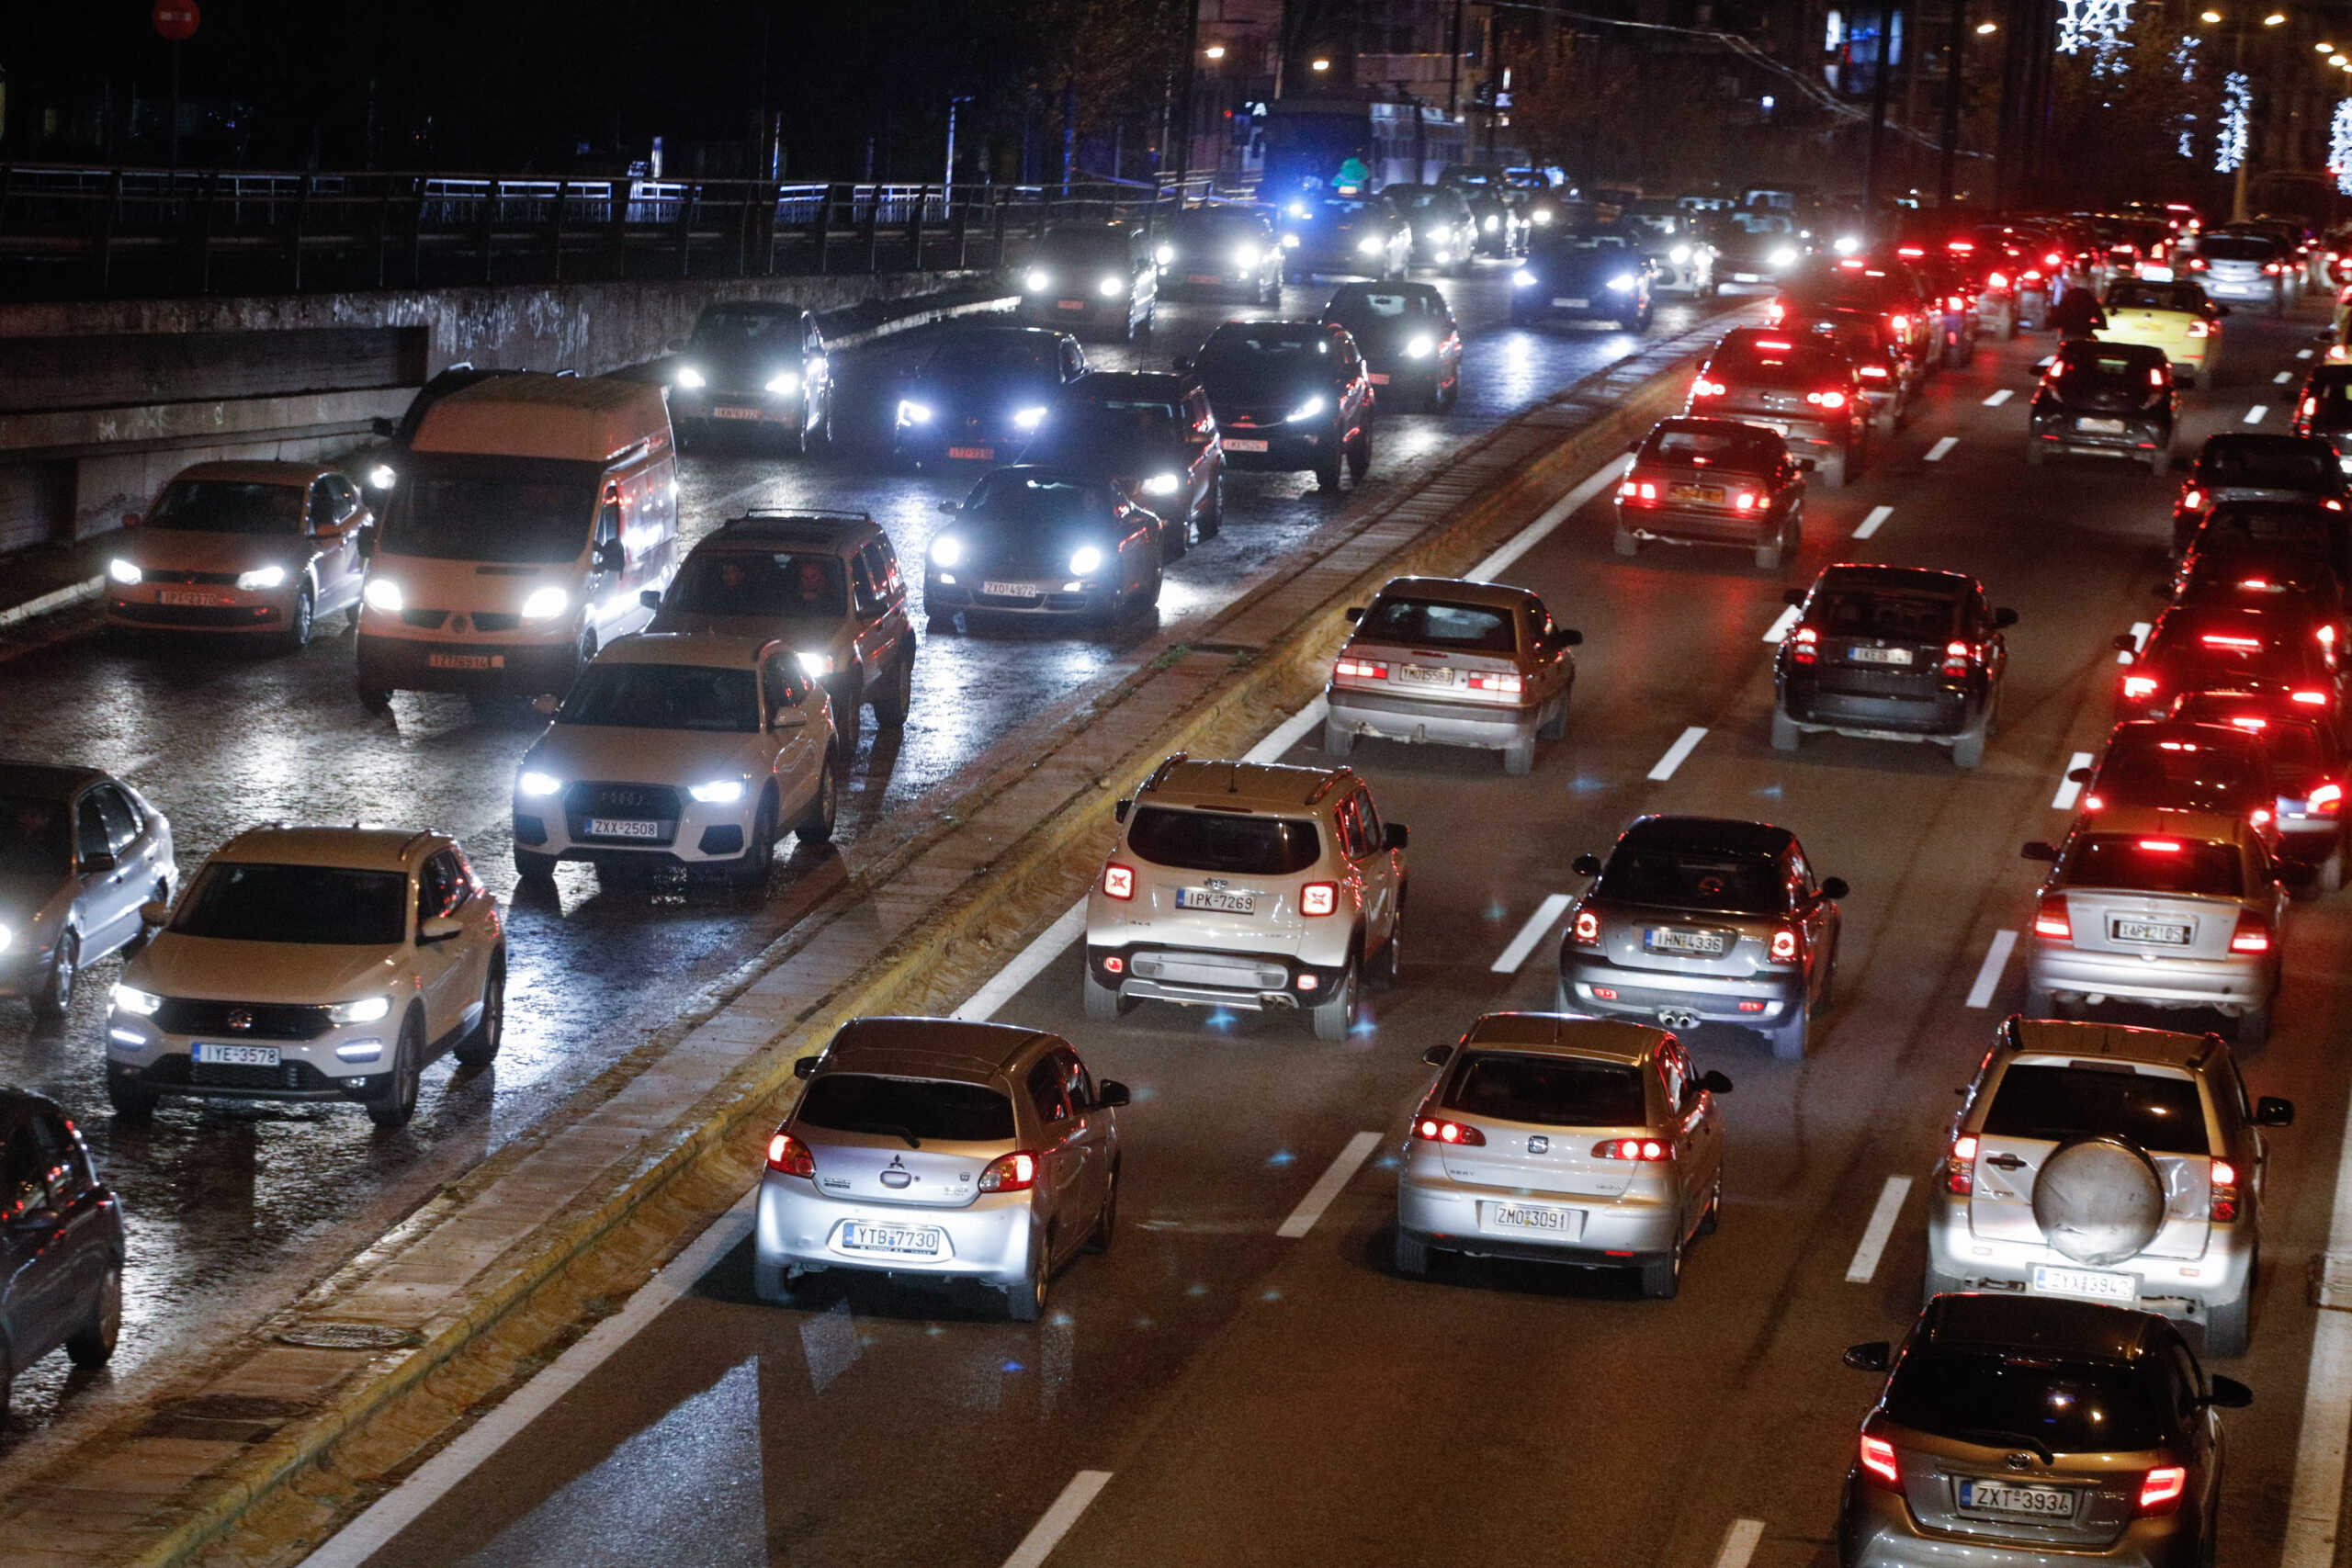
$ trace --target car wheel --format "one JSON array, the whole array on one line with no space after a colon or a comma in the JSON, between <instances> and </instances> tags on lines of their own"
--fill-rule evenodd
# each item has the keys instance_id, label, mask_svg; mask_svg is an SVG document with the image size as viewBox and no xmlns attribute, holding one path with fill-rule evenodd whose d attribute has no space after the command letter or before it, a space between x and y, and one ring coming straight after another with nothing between
<instances>
[{"instance_id":1,"label":"car wheel","mask_svg":"<svg viewBox=\"0 0 2352 1568\"><path fill-rule=\"evenodd\" d=\"M1085 1247L1086 1251L1095 1254L1106 1253L1112 1246L1115 1233L1120 1170L1115 1160L1107 1175L1103 1198Z\"/></svg>"},{"instance_id":2,"label":"car wheel","mask_svg":"<svg viewBox=\"0 0 2352 1568\"><path fill-rule=\"evenodd\" d=\"M1568 716L1569 696L1564 693L1555 703L1547 717L1540 724L1536 732L1538 739L1545 740L1558 740L1565 736Z\"/></svg>"},{"instance_id":3,"label":"car wheel","mask_svg":"<svg viewBox=\"0 0 2352 1568\"><path fill-rule=\"evenodd\" d=\"M1039 1321L1043 1316L1049 1291L1051 1261L1051 1251L1042 1235L1032 1246L1026 1278L1009 1288L1007 1293L1008 1317L1014 1322L1031 1323Z\"/></svg>"},{"instance_id":4,"label":"car wheel","mask_svg":"<svg viewBox=\"0 0 2352 1568\"><path fill-rule=\"evenodd\" d=\"M124 1122L137 1123L150 1120L157 1108L160 1097L152 1090L118 1079L110 1074L107 1085L108 1101L115 1116Z\"/></svg>"},{"instance_id":5,"label":"car wheel","mask_svg":"<svg viewBox=\"0 0 2352 1568\"><path fill-rule=\"evenodd\" d=\"M2025 460L2029 466L2042 466L2045 460L2045 449L2041 441L2037 437L2030 435L2028 439L2025 453Z\"/></svg>"},{"instance_id":6,"label":"car wheel","mask_svg":"<svg viewBox=\"0 0 2352 1568\"><path fill-rule=\"evenodd\" d=\"M821 764L816 795L807 811L795 827L795 837L800 844L812 847L828 842L834 832L838 808L837 770L830 760Z\"/></svg>"},{"instance_id":7,"label":"car wheel","mask_svg":"<svg viewBox=\"0 0 2352 1568\"><path fill-rule=\"evenodd\" d=\"M1336 449L1328 459L1317 463L1314 468L1319 489L1328 492L1336 492L1340 486L1341 457Z\"/></svg>"},{"instance_id":8,"label":"car wheel","mask_svg":"<svg viewBox=\"0 0 2352 1568\"><path fill-rule=\"evenodd\" d=\"M121 1270L119 1265L109 1261L94 1293L87 1315L64 1342L68 1357L76 1367L94 1368L105 1365L116 1351L121 1321Z\"/></svg>"},{"instance_id":9,"label":"car wheel","mask_svg":"<svg viewBox=\"0 0 2352 1568\"><path fill-rule=\"evenodd\" d=\"M1753 548L1753 560L1757 570L1776 571L1781 569L1783 555L1791 547L1794 531L1790 522L1785 519L1769 540L1760 540Z\"/></svg>"},{"instance_id":10,"label":"car wheel","mask_svg":"<svg viewBox=\"0 0 2352 1568\"><path fill-rule=\"evenodd\" d=\"M1402 895L1401 890L1398 912L1373 971L1374 978L1383 991L1393 992L1401 985L1403 922Z\"/></svg>"},{"instance_id":11,"label":"car wheel","mask_svg":"<svg viewBox=\"0 0 2352 1568\"><path fill-rule=\"evenodd\" d=\"M1679 1240L1673 1249L1664 1257L1645 1260L1639 1267L1641 1294L1649 1300L1670 1300L1677 1296L1684 1247Z\"/></svg>"},{"instance_id":12,"label":"car wheel","mask_svg":"<svg viewBox=\"0 0 2352 1568\"><path fill-rule=\"evenodd\" d=\"M1640 549L1640 541L1632 530L1621 523L1616 526L1612 537L1613 551L1618 557L1632 558L1637 556Z\"/></svg>"},{"instance_id":13,"label":"car wheel","mask_svg":"<svg viewBox=\"0 0 2352 1568\"><path fill-rule=\"evenodd\" d=\"M390 688L371 686L362 682L355 686L355 694L360 705L369 712L382 712L390 709L392 694Z\"/></svg>"},{"instance_id":14,"label":"car wheel","mask_svg":"<svg viewBox=\"0 0 2352 1568\"><path fill-rule=\"evenodd\" d=\"M481 1011L475 1026L457 1043L452 1053L458 1066L469 1068L487 1067L495 1059L503 1040L503 1023L506 980L504 954L503 951L492 953L481 999Z\"/></svg>"},{"instance_id":15,"label":"car wheel","mask_svg":"<svg viewBox=\"0 0 2352 1568\"><path fill-rule=\"evenodd\" d=\"M315 601L312 590L306 581L300 588L286 626L281 635L281 649L286 652L298 652L307 646L313 633L315 623Z\"/></svg>"},{"instance_id":16,"label":"car wheel","mask_svg":"<svg viewBox=\"0 0 2352 1568\"><path fill-rule=\"evenodd\" d=\"M1847 453L1841 449L1829 459L1822 470L1825 481L1833 488L1843 489L1849 483L1849 460Z\"/></svg>"},{"instance_id":17,"label":"car wheel","mask_svg":"<svg viewBox=\"0 0 2352 1568\"><path fill-rule=\"evenodd\" d=\"M2029 984L2023 1002L2022 1016L2029 1019L2055 1019L2061 1016L2053 992L2049 989Z\"/></svg>"},{"instance_id":18,"label":"car wheel","mask_svg":"<svg viewBox=\"0 0 2352 1568\"><path fill-rule=\"evenodd\" d=\"M737 890L752 891L764 889L769 877L778 831L773 797L763 798L756 812L750 841L742 857L728 868L727 879ZM831 763L820 764L829 772Z\"/></svg>"},{"instance_id":19,"label":"car wheel","mask_svg":"<svg viewBox=\"0 0 2352 1568\"><path fill-rule=\"evenodd\" d=\"M1084 1014L1091 1021L1106 1022L1116 1021L1133 1010L1137 1004L1135 1000L1125 996L1121 988L1104 985L1089 973L1082 976L1082 998Z\"/></svg>"},{"instance_id":20,"label":"car wheel","mask_svg":"<svg viewBox=\"0 0 2352 1568\"><path fill-rule=\"evenodd\" d=\"M1339 721L1327 716L1323 728L1322 750L1332 756L1344 758L1351 753L1356 738L1355 733Z\"/></svg>"},{"instance_id":21,"label":"car wheel","mask_svg":"<svg viewBox=\"0 0 2352 1568\"><path fill-rule=\"evenodd\" d=\"M2333 893L2341 889L2344 880L2346 850L2341 841L2316 869L2313 886L2320 893Z\"/></svg>"},{"instance_id":22,"label":"car wheel","mask_svg":"<svg viewBox=\"0 0 2352 1568\"><path fill-rule=\"evenodd\" d=\"M1718 1232L1723 1189L1723 1176L1720 1168L1712 1184L1706 1208L1702 1216L1698 1228L1698 1235L1710 1235Z\"/></svg>"},{"instance_id":23,"label":"car wheel","mask_svg":"<svg viewBox=\"0 0 2352 1568\"><path fill-rule=\"evenodd\" d=\"M1357 1018L1359 993L1358 982L1359 963L1351 956L1329 1000L1310 1008L1313 1030L1317 1040L1335 1043L1345 1041Z\"/></svg>"},{"instance_id":24,"label":"car wheel","mask_svg":"<svg viewBox=\"0 0 2352 1568\"><path fill-rule=\"evenodd\" d=\"M1349 474L1351 480L1361 482L1367 473L1372 458L1372 452L1370 434L1368 426L1360 430L1357 439L1348 453Z\"/></svg>"},{"instance_id":25,"label":"car wheel","mask_svg":"<svg viewBox=\"0 0 2352 1568\"><path fill-rule=\"evenodd\" d=\"M403 1022L392 1062L379 1089L365 1103L368 1115L378 1128L390 1130L403 1127L412 1120L416 1106L424 1047L423 1032L416 1014L412 1011Z\"/></svg>"},{"instance_id":26,"label":"car wheel","mask_svg":"<svg viewBox=\"0 0 2352 1568\"><path fill-rule=\"evenodd\" d=\"M1431 1260L1430 1250L1425 1239L1411 1234L1400 1226L1395 1231L1393 1258L1397 1273L1415 1278L1425 1278L1430 1271Z\"/></svg>"},{"instance_id":27,"label":"car wheel","mask_svg":"<svg viewBox=\"0 0 2352 1568\"><path fill-rule=\"evenodd\" d=\"M1511 742L1501 749L1503 768L1506 774L1511 776L1524 776L1532 773L1537 742L1530 736Z\"/></svg>"},{"instance_id":28,"label":"car wheel","mask_svg":"<svg viewBox=\"0 0 2352 1568\"><path fill-rule=\"evenodd\" d=\"M1774 1032L1772 1043L1773 1055L1777 1060L1791 1062L1802 1061L1809 1050L1812 1010L1809 1004L1801 998L1789 1021Z\"/></svg>"},{"instance_id":29,"label":"car wheel","mask_svg":"<svg viewBox=\"0 0 2352 1568\"><path fill-rule=\"evenodd\" d=\"M80 942L77 933L68 931L60 934L50 970L40 988L30 998L30 1006L36 1018L45 1022L56 1022L64 1019L69 1011L79 974Z\"/></svg>"},{"instance_id":30,"label":"car wheel","mask_svg":"<svg viewBox=\"0 0 2352 1568\"><path fill-rule=\"evenodd\" d=\"M558 862L555 856L517 848L513 854L518 878L521 882L538 887L551 886Z\"/></svg>"},{"instance_id":31,"label":"car wheel","mask_svg":"<svg viewBox=\"0 0 2352 1568\"><path fill-rule=\"evenodd\" d=\"M2207 1357L2236 1357L2245 1353L2251 1339L2251 1308L2258 1275L2259 1258L2258 1247L2248 1271L2245 1286L2237 1299L2226 1303L2213 1303L2209 1307L2204 1334L2204 1350Z\"/></svg>"},{"instance_id":32,"label":"car wheel","mask_svg":"<svg viewBox=\"0 0 2352 1568\"><path fill-rule=\"evenodd\" d=\"M752 1282L755 1298L767 1304L788 1307L797 1304L796 1281L789 1265L755 1258L752 1267Z\"/></svg>"},{"instance_id":33,"label":"car wheel","mask_svg":"<svg viewBox=\"0 0 2352 1568\"><path fill-rule=\"evenodd\" d=\"M877 728L895 730L904 726L910 713L912 680L915 651L910 642L901 655L892 674L872 699L871 705Z\"/></svg>"},{"instance_id":34,"label":"car wheel","mask_svg":"<svg viewBox=\"0 0 2352 1568\"><path fill-rule=\"evenodd\" d=\"M1213 478L1208 504L1202 513L1198 525L1199 536L1204 541L1215 538L1220 534L1224 517L1224 479L1221 472Z\"/></svg>"},{"instance_id":35,"label":"car wheel","mask_svg":"<svg viewBox=\"0 0 2352 1568\"><path fill-rule=\"evenodd\" d=\"M1770 717L1770 745L1775 751L1794 752L1800 750L1804 733L1792 717L1776 705Z\"/></svg>"},{"instance_id":36,"label":"car wheel","mask_svg":"<svg viewBox=\"0 0 2352 1568\"><path fill-rule=\"evenodd\" d=\"M1991 717L1989 707L1974 726L1955 737L1951 751L1952 763L1962 770L1973 770L1982 764Z\"/></svg>"},{"instance_id":37,"label":"car wheel","mask_svg":"<svg viewBox=\"0 0 2352 1568\"><path fill-rule=\"evenodd\" d=\"M2239 1016L2234 1021L2231 1032L2233 1043L2246 1048L2265 1044L2270 1035L2275 993L2273 999Z\"/></svg>"}]
</instances>

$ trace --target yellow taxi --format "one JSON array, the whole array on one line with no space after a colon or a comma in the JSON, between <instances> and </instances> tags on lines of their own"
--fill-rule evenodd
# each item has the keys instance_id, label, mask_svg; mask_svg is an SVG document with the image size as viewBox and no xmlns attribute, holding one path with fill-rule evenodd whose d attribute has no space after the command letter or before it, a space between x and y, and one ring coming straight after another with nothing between
<instances>
[{"instance_id":1,"label":"yellow taxi","mask_svg":"<svg viewBox=\"0 0 2352 1568\"><path fill-rule=\"evenodd\" d=\"M2096 334L2101 341L2161 347L2169 358L2176 381L2185 385L2211 376L2220 357L2222 340L2220 320L2229 309L2208 300L2201 287L2195 282L2119 279L2110 288L2104 306L2108 325Z\"/></svg>"}]
</instances>

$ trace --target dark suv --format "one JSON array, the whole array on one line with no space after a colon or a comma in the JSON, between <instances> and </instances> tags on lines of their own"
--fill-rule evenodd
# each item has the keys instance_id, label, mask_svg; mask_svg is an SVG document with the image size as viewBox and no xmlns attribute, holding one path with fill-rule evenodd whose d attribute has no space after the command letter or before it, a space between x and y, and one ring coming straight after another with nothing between
<instances>
[{"instance_id":1,"label":"dark suv","mask_svg":"<svg viewBox=\"0 0 2352 1568\"><path fill-rule=\"evenodd\" d=\"M1227 321L1211 334L1195 356L1178 357L1173 367L1180 373L1198 372L1222 431L1227 463L1235 469L1313 470L1325 490L1337 490L1343 458L1352 478L1361 481L1369 467L1374 391L1362 353L1346 329L1319 321Z\"/></svg>"},{"instance_id":2,"label":"dark suv","mask_svg":"<svg viewBox=\"0 0 2352 1568\"><path fill-rule=\"evenodd\" d=\"M2006 660L2005 629L2018 620L2014 610L1991 607L1980 581L1963 573L1892 566L1840 564L1825 569L1810 590L1790 590L1787 599L1801 611L1775 654L1771 743L1777 750L1795 750L1805 733L1824 731L1862 738L1931 741L1950 747L1955 765L1970 769L1981 763L1985 740L1996 723Z\"/></svg>"},{"instance_id":3,"label":"dark suv","mask_svg":"<svg viewBox=\"0 0 2352 1568\"><path fill-rule=\"evenodd\" d=\"M99 1367L112 1356L119 1331L125 1236L119 1201L101 1179L74 1122L49 1099L28 1092L0 1087L0 1425L6 1424L13 1377L42 1356L62 1346L78 1367Z\"/></svg>"},{"instance_id":4,"label":"dark suv","mask_svg":"<svg viewBox=\"0 0 2352 1568\"><path fill-rule=\"evenodd\" d=\"M1871 413L1856 366L1832 345L1767 330L1740 328L1726 334L1710 354L1694 378L1684 412L1739 420L1782 434L1791 454L1840 489L1860 476L1864 467Z\"/></svg>"},{"instance_id":5,"label":"dark suv","mask_svg":"<svg viewBox=\"0 0 2352 1568\"><path fill-rule=\"evenodd\" d=\"M2177 500L2174 513L2173 554L2180 555L2208 509L2223 501L2308 502L2342 509L2352 489L2334 446L2327 440L2307 436L2224 433L2207 438Z\"/></svg>"},{"instance_id":6,"label":"dark suv","mask_svg":"<svg viewBox=\"0 0 2352 1568\"><path fill-rule=\"evenodd\" d=\"M2064 343L2032 396L2026 456L2029 464L2041 465L2052 451L2122 457L2146 462L2152 474L2163 475L2169 469L2178 398L2165 350L2157 346L2079 340Z\"/></svg>"}]
</instances>

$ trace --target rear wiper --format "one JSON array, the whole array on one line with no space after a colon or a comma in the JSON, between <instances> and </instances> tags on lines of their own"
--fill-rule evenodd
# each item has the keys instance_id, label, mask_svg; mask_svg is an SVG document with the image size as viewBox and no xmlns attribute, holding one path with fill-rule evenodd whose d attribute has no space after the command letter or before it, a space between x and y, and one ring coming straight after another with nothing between
<instances>
[{"instance_id":1,"label":"rear wiper","mask_svg":"<svg viewBox=\"0 0 2352 1568\"><path fill-rule=\"evenodd\" d=\"M904 1140L910 1148L921 1148L921 1140L908 1128L896 1124L865 1122L855 1124L852 1130L863 1133L893 1134Z\"/></svg>"},{"instance_id":2,"label":"rear wiper","mask_svg":"<svg viewBox=\"0 0 2352 1568\"><path fill-rule=\"evenodd\" d=\"M1959 1439L1973 1441L1987 1441L1987 1446L2025 1448L2031 1450L2047 1465L2055 1463L2054 1452L2041 1440L2029 1435L1995 1428L1958 1428L1944 1435Z\"/></svg>"}]
</instances>

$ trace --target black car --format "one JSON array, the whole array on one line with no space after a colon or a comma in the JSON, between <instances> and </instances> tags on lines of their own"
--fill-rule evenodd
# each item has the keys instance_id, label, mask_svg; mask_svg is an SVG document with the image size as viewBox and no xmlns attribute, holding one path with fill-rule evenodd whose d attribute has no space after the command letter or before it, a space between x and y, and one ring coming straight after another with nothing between
<instances>
[{"instance_id":1,"label":"black car","mask_svg":"<svg viewBox=\"0 0 2352 1568\"><path fill-rule=\"evenodd\" d=\"M2014 610L1992 607L1979 581L1963 573L1904 567L1841 563L1824 569L1810 590L1789 590L1788 599L1801 613L1775 652L1771 742L1776 750L1795 751L1807 732L1945 744L1960 768L1980 764L1986 739L1996 726L2006 660L2005 629L2018 620Z\"/></svg>"},{"instance_id":2,"label":"black car","mask_svg":"<svg viewBox=\"0 0 2352 1568\"><path fill-rule=\"evenodd\" d=\"M1101 475L1030 466L1009 466L984 475L963 503L942 503L956 519L933 537L927 555L924 601L932 632L947 630L956 611L1011 615L1084 616L1109 623L1157 604L1161 584L1163 523L1155 513L1128 501L1117 486Z\"/></svg>"},{"instance_id":3,"label":"black car","mask_svg":"<svg viewBox=\"0 0 2352 1568\"><path fill-rule=\"evenodd\" d=\"M1414 262L1460 276L1469 272L1476 246L1476 221L1463 194L1448 186L1402 184L1388 186L1382 193L1411 226L1411 252Z\"/></svg>"},{"instance_id":4,"label":"black car","mask_svg":"<svg viewBox=\"0 0 2352 1568\"><path fill-rule=\"evenodd\" d=\"M1703 362L1691 385L1685 412L1745 421L1781 434L1790 452L1822 474L1829 485L1842 489L1862 474L1872 418L1868 389L1856 365L1834 344L1757 328L1741 328L1725 334Z\"/></svg>"},{"instance_id":5,"label":"black car","mask_svg":"<svg viewBox=\"0 0 2352 1568\"><path fill-rule=\"evenodd\" d=\"M892 452L902 461L918 465L946 460L1003 462L1040 428L1046 411L1064 387L1086 371L1083 351L1071 335L1044 328L968 328L948 335L902 390L895 412Z\"/></svg>"},{"instance_id":6,"label":"black car","mask_svg":"<svg viewBox=\"0 0 2352 1568\"><path fill-rule=\"evenodd\" d=\"M1198 372L1222 430L1227 466L1238 469L1314 470L1323 489L1337 490L1343 457L1352 478L1361 481L1371 461L1370 427L1374 393L1363 355L1347 330L1325 322L1228 321L1214 331L1195 356L1179 357L1174 366L1180 373Z\"/></svg>"},{"instance_id":7,"label":"black car","mask_svg":"<svg viewBox=\"0 0 2352 1568\"><path fill-rule=\"evenodd\" d=\"M62 1347L77 1367L100 1367L112 1356L119 1330L126 1235L119 1199L101 1180L78 1131L55 1103L38 1094L0 1087L0 1426L6 1425L13 1380L41 1357Z\"/></svg>"},{"instance_id":8,"label":"black car","mask_svg":"<svg viewBox=\"0 0 2352 1568\"><path fill-rule=\"evenodd\" d=\"M1621 232L1540 236L1512 276L1511 321L1518 325L1530 325L1561 316L1580 320L1605 320L1634 332L1646 331L1652 318L1651 273L1640 254Z\"/></svg>"},{"instance_id":9,"label":"black car","mask_svg":"<svg viewBox=\"0 0 2352 1568\"><path fill-rule=\"evenodd\" d=\"M1295 197L1283 208L1283 239L1290 275L1303 279L1321 276L1403 278L1411 259L1413 243L1409 225L1395 205L1379 196L1334 197L1319 198Z\"/></svg>"},{"instance_id":10,"label":"black car","mask_svg":"<svg viewBox=\"0 0 2352 1568\"><path fill-rule=\"evenodd\" d=\"M1064 390L1019 458L1020 464L1100 474L1114 482L1128 501L1158 515L1164 524L1162 558L1172 559L1183 555L1194 538L1215 537L1222 526L1224 454L1205 391L1194 376L1095 371L1081 377Z\"/></svg>"},{"instance_id":11,"label":"black car","mask_svg":"<svg viewBox=\"0 0 2352 1568\"><path fill-rule=\"evenodd\" d=\"M1685 415L1662 420L1634 449L1634 459L1616 490L1613 549L1620 556L1634 557L1645 542L1733 547L1751 552L1758 570L1775 570L1801 541L1806 477L1778 434L1740 420Z\"/></svg>"},{"instance_id":12,"label":"black car","mask_svg":"<svg viewBox=\"0 0 2352 1568\"><path fill-rule=\"evenodd\" d=\"M1018 275L1022 289L1019 317L1031 324L1046 323L1073 332L1093 331L1118 342L1148 342L1155 321L1159 273L1148 239L1143 230L1116 222L1061 224L1048 230Z\"/></svg>"},{"instance_id":13,"label":"black car","mask_svg":"<svg viewBox=\"0 0 2352 1568\"><path fill-rule=\"evenodd\" d=\"M2352 514L2324 502L2225 500L2207 507L2188 535L2182 555L2183 570L2199 556L2250 550L2266 553L2290 552L2305 557L2342 582L2352 582ZM2308 573L2297 573L2298 579L2309 584ZM2177 592L2176 602L2187 602Z\"/></svg>"},{"instance_id":14,"label":"black car","mask_svg":"<svg viewBox=\"0 0 2352 1568\"><path fill-rule=\"evenodd\" d=\"M686 446L720 432L738 432L747 436L775 434L792 451L830 450L832 435L833 393L829 357L815 316L795 304L736 299L705 306L672 371L670 405L676 435Z\"/></svg>"},{"instance_id":15,"label":"black car","mask_svg":"<svg viewBox=\"0 0 2352 1568\"><path fill-rule=\"evenodd\" d=\"M2145 462L2154 475L2168 471L2178 399L2165 352L2161 347L2077 339L2062 344L2037 388L2030 406L2026 460L2038 466L2052 452L2121 457Z\"/></svg>"},{"instance_id":16,"label":"black car","mask_svg":"<svg viewBox=\"0 0 2352 1568\"><path fill-rule=\"evenodd\" d=\"M2290 428L2296 436L2324 440L2337 452L2340 465L2352 471L2352 365L2324 365L2311 373L2299 392Z\"/></svg>"},{"instance_id":17,"label":"black car","mask_svg":"<svg viewBox=\"0 0 2352 1568\"><path fill-rule=\"evenodd\" d=\"M2307 502L2341 510L2352 493L2352 484L2332 444L2316 436L2225 432L2208 437L2181 488L2173 516L2173 554L2181 553L2206 511L2224 501Z\"/></svg>"},{"instance_id":18,"label":"black car","mask_svg":"<svg viewBox=\"0 0 2352 1568\"><path fill-rule=\"evenodd\" d=\"M1283 276L1283 247L1263 211L1251 205L1230 203L1190 207L1172 217L1153 251L1162 297L1221 295L1238 296L1261 306L1278 302Z\"/></svg>"},{"instance_id":19,"label":"black car","mask_svg":"<svg viewBox=\"0 0 2352 1568\"><path fill-rule=\"evenodd\" d=\"M1353 339L1367 364L1372 383L1436 408L1451 407L1458 399L1463 344L1457 322L1444 297L1434 285L1414 282L1386 284L1351 283L1340 287L1324 308L1323 321L1344 328Z\"/></svg>"}]
</instances>

